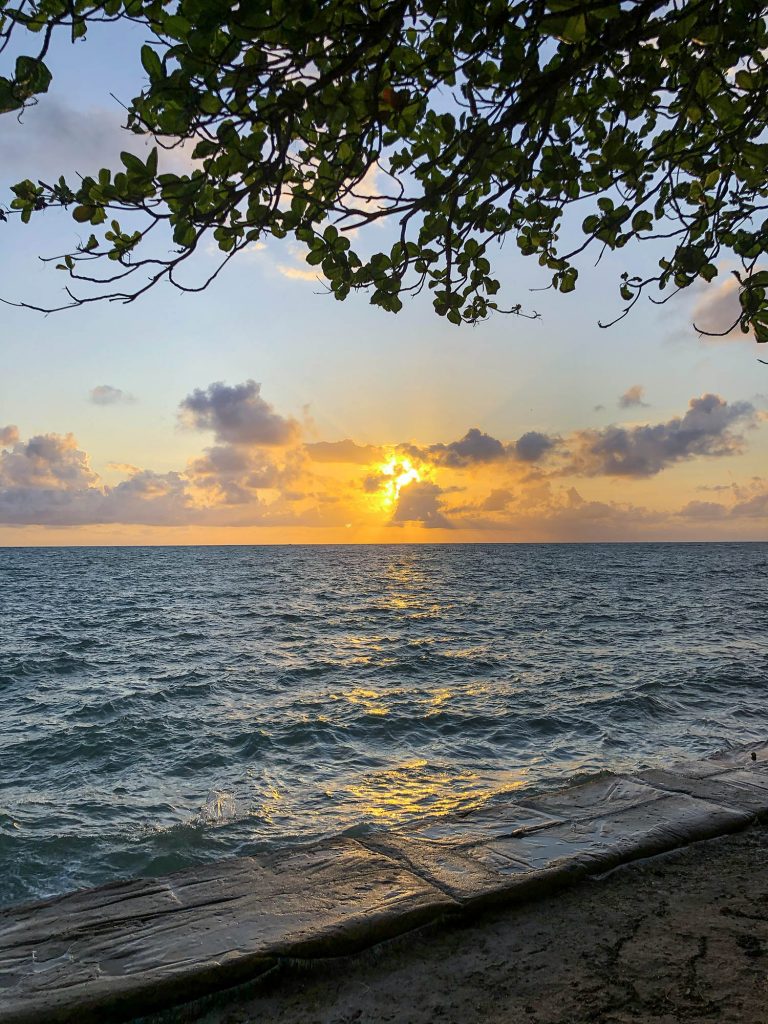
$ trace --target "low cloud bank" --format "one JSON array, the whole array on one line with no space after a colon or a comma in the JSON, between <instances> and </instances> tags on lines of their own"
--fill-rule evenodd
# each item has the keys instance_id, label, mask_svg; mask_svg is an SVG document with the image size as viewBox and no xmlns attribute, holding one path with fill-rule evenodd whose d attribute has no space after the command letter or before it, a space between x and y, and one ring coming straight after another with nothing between
<instances>
[{"instance_id":1,"label":"low cloud bank","mask_svg":"<svg viewBox=\"0 0 768 1024\"><path fill-rule=\"evenodd\" d=\"M685 413L662 422L581 430L564 437L532 430L507 443L475 427L455 441L423 445L365 446L350 440L304 443L298 421L280 413L262 396L261 385L251 380L231 386L219 381L185 396L178 411L184 426L213 434L212 443L179 469L164 473L128 465L112 466L126 477L115 485L103 481L72 434L38 434L23 441L15 425L0 426L0 524L70 526L109 523L173 526L341 525L359 520L376 526L418 524L428 529L503 530L571 539L627 536L633 529L669 524L735 523L768 518L768 482L757 477L747 484L718 487L717 500L691 500L676 512L658 513L626 502L592 501L571 485L580 478L608 477L644 479L692 459L719 459L740 454L746 447L745 432L758 425L759 416L751 402L729 402L714 393L691 399ZM101 384L98 388L124 395L119 389ZM105 404L124 399L110 395Z\"/></svg>"}]
</instances>

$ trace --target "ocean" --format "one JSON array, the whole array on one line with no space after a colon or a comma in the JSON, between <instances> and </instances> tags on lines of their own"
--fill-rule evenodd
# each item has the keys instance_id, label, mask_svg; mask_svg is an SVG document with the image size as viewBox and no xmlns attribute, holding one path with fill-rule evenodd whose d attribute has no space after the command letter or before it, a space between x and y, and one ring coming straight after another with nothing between
<instances>
[{"instance_id":1,"label":"ocean","mask_svg":"<svg viewBox=\"0 0 768 1024\"><path fill-rule=\"evenodd\" d=\"M251 853L337 833L357 835L610 771L635 770L766 738L768 734L768 544L606 544L598 545L434 545L0 549L0 904L10 904L125 877L163 873L214 858Z\"/></svg>"}]
</instances>

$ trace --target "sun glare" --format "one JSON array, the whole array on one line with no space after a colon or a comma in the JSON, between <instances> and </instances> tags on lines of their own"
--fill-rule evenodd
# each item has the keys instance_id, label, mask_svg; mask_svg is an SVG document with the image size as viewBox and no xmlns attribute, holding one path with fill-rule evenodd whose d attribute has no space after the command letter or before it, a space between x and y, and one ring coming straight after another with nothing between
<instances>
[{"instance_id":1,"label":"sun glare","mask_svg":"<svg viewBox=\"0 0 768 1024\"><path fill-rule=\"evenodd\" d=\"M384 479L380 492L386 505L394 505L397 501L401 490L405 485L421 480L421 475L409 459L392 457L389 461L380 465L377 470Z\"/></svg>"}]
</instances>

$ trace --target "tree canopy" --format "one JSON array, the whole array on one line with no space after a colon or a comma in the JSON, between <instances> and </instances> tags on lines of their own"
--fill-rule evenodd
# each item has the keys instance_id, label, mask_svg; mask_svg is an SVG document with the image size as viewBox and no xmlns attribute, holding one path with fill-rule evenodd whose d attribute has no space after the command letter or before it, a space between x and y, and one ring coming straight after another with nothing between
<instances>
[{"instance_id":1,"label":"tree canopy","mask_svg":"<svg viewBox=\"0 0 768 1024\"><path fill-rule=\"evenodd\" d=\"M21 181L0 217L30 220L49 207L66 207L89 236L56 262L67 275L71 305L103 298L130 301L164 280L184 290L200 290L210 282L189 276L190 257L211 239L222 255L215 274L239 251L267 236L295 236L338 300L364 289L374 304L397 312L406 293L431 289L435 310L454 323L480 320L502 305L492 261L505 238L541 264L562 293L576 288L580 256L651 240L663 254L653 274L623 273L618 284L626 313L649 288L657 301L699 280L712 281L724 259L739 260L740 314L734 326L768 341L768 272L759 263L768 249L768 141L767 4L747 0L145 0L0 0L0 51L9 59L5 77L0 77L0 112L17 113L48 89L52 74L46 62L54 33L67 32L76 43L94 22L138 21L147 31L140 55L147 83L127 108L127 128L155 140L147 159L125 152L116 167L99 169L77 181ZM365 228L378 220L394 226L385 251L364 254ZM156 147L180 146L190 155L188 173L167 173ZM533 315L517 295L510 311Z\"/></svg>"}]
</instances>

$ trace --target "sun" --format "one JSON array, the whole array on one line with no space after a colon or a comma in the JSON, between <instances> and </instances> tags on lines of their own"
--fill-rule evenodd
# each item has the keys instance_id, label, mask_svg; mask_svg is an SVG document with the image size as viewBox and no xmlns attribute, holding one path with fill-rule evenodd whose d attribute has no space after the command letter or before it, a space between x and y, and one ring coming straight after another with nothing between
<instances>
[{"instance_id":1,"label":"sun","mask_svg":"<svg viewBox=\"0 0 768 1024\"><path fill-rule=\"evenodd\" d=\"M387 506L393 505L397 502L401 489L408 484L420 481L422 476L409 459L393 456L388 462L380 464L377 468L378 474L384 479L378 492Z\"/></svg>"}]
</instances>

